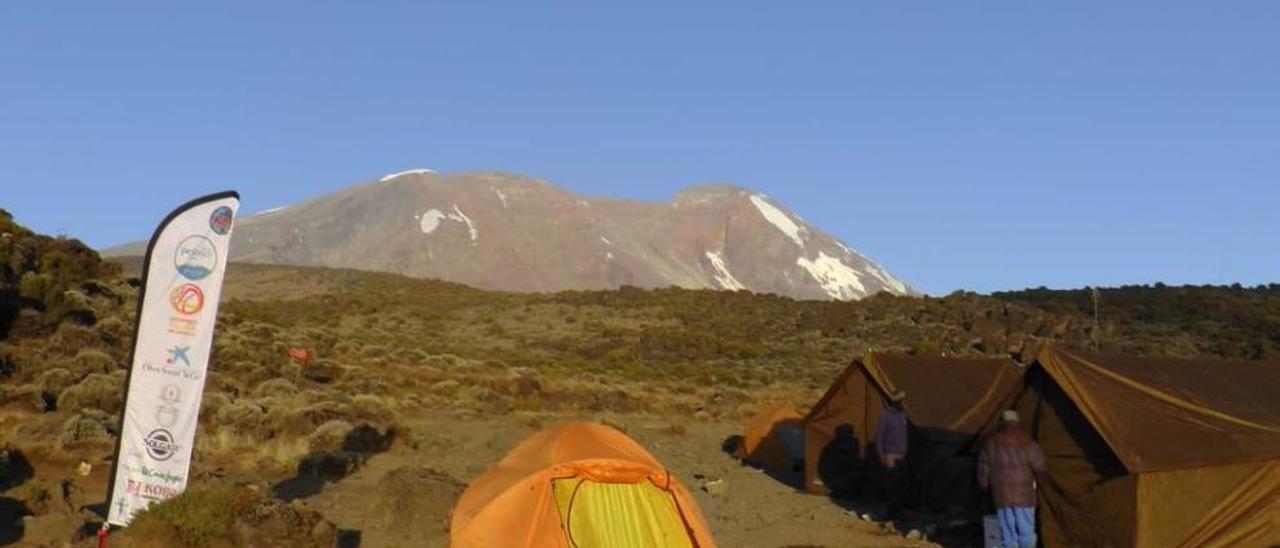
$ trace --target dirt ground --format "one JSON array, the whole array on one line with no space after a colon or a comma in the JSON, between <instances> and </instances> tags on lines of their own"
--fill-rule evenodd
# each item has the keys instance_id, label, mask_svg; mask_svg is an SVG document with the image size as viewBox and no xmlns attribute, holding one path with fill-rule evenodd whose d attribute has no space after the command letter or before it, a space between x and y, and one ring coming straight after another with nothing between
<instances>
[{"instance_id":1,"label":"dirt ground","mask_svg":"<svg viewBox=\"0 0 1280 548\"><path fill-rule=\"evenodd\" d=\"M560 416L445 414L407 419L405 432L389 450L372 456L357 472L330 483L275 477L222 479L263 485L300 508L317 511L339 529L339 546L448 546L448 516L466 484L502 458L525 437L544 426L571 419L597 420L620 428L656 456L692 490L718 544L723 547L801 547L934 546L926 541L909 540L891 526L862 520L829 498L804 494L758 470L741 464L722 450L725 439L740 433L741 425L644 416ZM65 501L68 506L82 506L105 498L107 466L97 466L88 477L78 477L73 462L35 462L35 477L54 485L66 478L75 478L74 500ZM95 546L90 537L72 543L81 525L58 517L35 521L28 518L25 533L16 546Z\"/></svg>"},{"instance_id":2,"label":"dirt ground","mask_svg":"<svg viewBox=\"0 0 1280 548\"><path fill-rule=\"evenodd\" d=\"M446 546L448 513L466 483L503 457L525 437L544 425L576 417L511 417L501 418L435 417L410 421L410 443L373 457L363 469L304 500L303 504L320 512L343 530L358 531L361 546ZM608 424L619 426L679 476L694 493L720 547L781 547L931 546L924 542L906 540L901 533L882 525L861 520L827 498L800 493L754 468L745 467L720 449L725 439L740 432L740 425L634 416L603 417ZM713 495L703 489L704 482L718 480L723 490Z\"/></svg>"}]
</instances>

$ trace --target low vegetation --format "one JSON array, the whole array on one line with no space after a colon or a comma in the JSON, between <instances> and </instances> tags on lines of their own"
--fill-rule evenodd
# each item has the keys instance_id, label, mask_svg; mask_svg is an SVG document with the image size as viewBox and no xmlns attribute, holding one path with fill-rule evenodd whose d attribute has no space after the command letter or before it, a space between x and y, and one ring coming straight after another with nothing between
<instances>
[{"instance_id":1,"label":"low vegetation","mask_svg":"<svg viewBox=\"0 0 1280 548\"><path fill-rule=\"evenodd\" d=\"M366 439L391 440L403 416L442 411L491 415L531 412L650 413L655 415L738 420L765 402L811 403L853 356L868 351L1003 355L1028 363L1045 343L1139 354L1273 359L1280 355L1280 285L1250 288L1138 286L1099 290L1099 316L1095 317L1093 291L1033 290L985 295L960 292L936 298L877 296L857 302L803 302L772 295L666 288L526 294L487 292L456 284L365 272L238 264L230 267L201 416L196 476L249 470L283 477L299 471L300 464L368 453L345 445L358 433ZM33 458L70 459L107 455L114 444L139 283L76 241L34 235L0 214L0 446L19 448ZM183 544L219 544L229 516L241 511L241 491L197 491L145 515L140 524L192 523L165 533ZM198 519L176 521L170 513L197 512L184 500L231 497Z\"/></svg>"}]
</instances>

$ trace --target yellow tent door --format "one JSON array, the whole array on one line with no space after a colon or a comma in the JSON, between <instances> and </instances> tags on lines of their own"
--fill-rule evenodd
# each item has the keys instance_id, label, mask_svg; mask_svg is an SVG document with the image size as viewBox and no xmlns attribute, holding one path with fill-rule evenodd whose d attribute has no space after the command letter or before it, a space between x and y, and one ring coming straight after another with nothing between
<instances>
[{"instance_id":1,"label":"yellow tent door","mask_svg":"<svg viewBox=\"0 0 1280 548\"><path fill-rule=\"evenodd\" d=\"M635 483L600 483L581 478L553 480L554 494L568 544L572 548L650 548L657 547L692 548L693 544L672 494L657 487L645 479Z\"/></svg>"}]
</instances>

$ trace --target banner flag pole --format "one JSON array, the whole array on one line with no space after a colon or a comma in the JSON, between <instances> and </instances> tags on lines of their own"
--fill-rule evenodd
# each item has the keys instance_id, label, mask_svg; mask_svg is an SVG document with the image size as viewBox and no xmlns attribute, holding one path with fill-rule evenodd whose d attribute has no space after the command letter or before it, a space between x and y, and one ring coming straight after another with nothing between
<instances>
[{"instance_id":1,"label":"banner flag pole","mask_svg":"<svg viewBox=\"0 0 1280 548\"><path fill-rule=\"evenodd\" d=\"M174 497L186 489L217 313L235 216L239 206L239 195L232 190L197 198L175 209L159 224L148 245L144 259L134 336L124 390L125 394L107 501L107 523L118 526L127 526L135 513L156 502Z\"/></svg>"}]
</instances>

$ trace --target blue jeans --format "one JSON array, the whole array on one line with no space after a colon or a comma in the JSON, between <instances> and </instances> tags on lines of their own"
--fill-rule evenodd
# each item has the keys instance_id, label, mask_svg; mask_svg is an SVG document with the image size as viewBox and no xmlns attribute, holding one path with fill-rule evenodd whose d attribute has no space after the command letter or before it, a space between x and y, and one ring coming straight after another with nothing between
<instances>
[{"instance_id":1,"label":"blue jeans","mask_svg":"<svg viewBox=\"0 0 1280 548\"><path fill-rule=\"evenodd\" d=\"M1035 529L1035 507L1001 507L996 509L1001 531L1001 546L1007 548L1035 548L1037 541Z\"/></svg>"}]
</instances>

